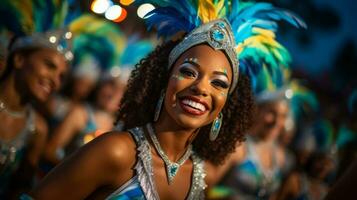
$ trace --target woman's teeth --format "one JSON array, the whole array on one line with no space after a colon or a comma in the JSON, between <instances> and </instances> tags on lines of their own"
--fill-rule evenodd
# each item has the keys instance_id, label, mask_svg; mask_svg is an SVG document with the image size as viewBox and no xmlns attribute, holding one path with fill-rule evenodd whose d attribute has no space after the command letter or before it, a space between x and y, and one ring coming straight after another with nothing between
<instances>
[{"instance_id":1,"label":"woman's teeth","mask_svg":"<svg viewBox=\"0 0 357 200\"><path fill-rule=\"evenodd\" d=\"M183 101L182 99L182 103L185 105L187 105L191 107L201 111L204 112L206 111L206 107L202 104L198 102L193 101L188 99L184 99Z\"/></svg>"}]
</instances>

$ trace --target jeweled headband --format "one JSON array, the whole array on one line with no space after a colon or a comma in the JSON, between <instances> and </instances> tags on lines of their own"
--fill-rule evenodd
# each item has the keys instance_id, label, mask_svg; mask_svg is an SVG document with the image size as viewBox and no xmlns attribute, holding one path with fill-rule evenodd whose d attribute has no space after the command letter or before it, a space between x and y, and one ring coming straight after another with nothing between
<instances>
[{"instance_id":1,"label":"jeweled headband","mask_svg":"<svg viewBox=\"0 0 357 200\"><path fill-rule=\"evenodd\" d=\"M10 47L9 51L12 52L18 49L20 49L26 47L43 47L53 49L64 55L64 56L67 61L71 61L73 58L73 54L71 50L71 43L72 33L68 31L64 30L57 30L55 31L51 31L43 33L36 33L32 35L20 37L15 40L15 41Z\"/></svg>"},{"instance_id":2,"label":"jeweled headband","mask_svg":"<svg viewBox=\"0 0 357 200\"><path fill-rule=\"evenodd\" d=\"M239 0L181 0L177 1L157 0L137 0L134 2L138 5L145 3L152 3L155 8L144 17L149 29L154 27L157 31L158 36L170 39L177 37L177 34L184 32L188 34L172 51L169 56L169 67L171 67L179 56L184 52L195 45L206 43L215 49L224 51L231 63L233 74L233 82L229 92L231 93L237 86L239 73L242 73L250 78L254 90L255 92L257 83L261 77L269 79L272 84L279 84L283 78L283 71L289 67L290 60L290 56L287 50L280 44L276 41L275 36L278 26L277 21L282 20L286 21L296 27L306 27L305 23L293 13L287 10L275 7L269 3L243 2Z\"/></svg>"},{"instance_id":3,"label":"jeweled headband","mask_svg":"<svg viewBox=\"0 0 357 200\"><path fill-rule=\"evenodd\" d=\"M224 19L219 19L202 25L198 27L191 32L177 45L174 48L170 53L169 58L169 68L171 68L174 63L183 52L194 46L199 44L206 43L210 46L216 50L223 50L228 57L230 61L232 67L233 75L232 87L230 89L230 93L234 90L238 82L239 69L238 66L238 59L236 53L234 49L235 44L234 37L232 32L231 27L228 21Z\"/></svg>"},{"instance_id":4,"label":"jeweled headband","mask_svg":"<svg viewBox=\"0 0 357 200\"><path fill-rule=\"evenodd\" d=\"M15 36L16 38L9 48L9 53L19 49L29 47L41 47L50 48L62 53L67 60L72 60L73 56L71 49L71 44L70 40L72 37L72 33L66 30L66 23L67 23L74 19L76 14L72 14L68 12L69 4L67 0L56 1L30 0L2 0L0 8L0 19L4 19L0 25L0 29L9 32L9 36Z\"/></svg>"}]
</instances>

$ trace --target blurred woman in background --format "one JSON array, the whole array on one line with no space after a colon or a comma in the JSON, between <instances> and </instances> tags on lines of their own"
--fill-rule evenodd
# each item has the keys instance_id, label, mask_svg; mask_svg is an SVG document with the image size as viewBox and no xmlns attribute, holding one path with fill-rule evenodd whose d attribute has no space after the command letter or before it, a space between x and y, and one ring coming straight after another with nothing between
<instances>
[{"instance_id":1,"label":"blurred woman in background","mask_svg":"<svg viewBox=\"0 0 357 200\"><path fill-rule=\"evenodd\" d=\"M78 34L74 38L75 49L79 52L74 55L78 55L77 65L74 71L75 75L91 75L99 79L96 87L89 97L87 101L76 103L58 126L54 129L46 148L46 160L55 165L61 160L69 155L102 133L110 131L114 128L115 112L118 110L120 101L126 87L127 77L134 65L152 49L152 44L145 40L136 40L130 41L119 29L109 22L94 16L88 15L83 15L70 24L71 30ZM83 88L80 84L76 86Z\"/></svg>"},{"instance_id":2,"label":"blurred woman in background","mask_svg":"<svg viewBox=\"0 0 357 200\"><path fill-rule=\"evenodd\" d=\"M0 9L1 18L11 17L11 21L2 24L3 28L12 33L14 36L9 46L9 52L6 63L6 67L0 77L0 180L0 198L10 199L15 198L18 193L23 190L30 189L32 185L39 160L46 142L47 130L47 126L46 122L33 108L31 103L36 102L45 102L49 96L60 88L63 79L68 69L68 61L72 59L72 54L68 46L72 34L62 29L56 29L62 25L65 16L63 10L68 5L64 2L58 3L49 2L40 5L38 1L32 1L28 3L33 6L33 10L27 10L20 6L23 2L15 1L2 1ZM40 23L43 18L38 15L34 15L34 12L40 12L45 8L51 8L59 12L47 13L46 20L52 23ZM22 20L26 18L29 21ZM28 18L30 16L35 18Z\"/></svg>"},{"instance_id":3,"label":"blurred woman in background","mask_svg":"<svg viewBox=\"0 0 357 200\"><path fill-rule=\"evenodd\" d=\"M69 155L91 140L98 136L102 133L107 132L113 129L115 118L115 113L119 107L119 103L123 93L123 89L118 80L113 79L102 80L97 87L93 95L93 100L87 103L79 104L75 105L69 113L54 131L47 145L45 157L47 161L49 161L54 165L58 164L63 158Z\"/></svg>"},{"instance_id":4,"label":"blurred woman in background","mask_svg":"<svg viewBox=\"0 0 357 200\"><path fill-rule=\"evenodd\" d=\"M289 108L285 95L285 90L274 92L263 92L257 99L257 110L256 110L252 128L248 132L248 136L246 142L239 146L236 150L241 156L240 160L235 164L225 176L221 184L229 188L233 191L235 198L248 199L268 199L272 197L278 189L279 189L282 177L282 172L285 162L285 153L278 143L278 136L284 131L286 120L288 116Z\"/></svg>"}]
</instances>

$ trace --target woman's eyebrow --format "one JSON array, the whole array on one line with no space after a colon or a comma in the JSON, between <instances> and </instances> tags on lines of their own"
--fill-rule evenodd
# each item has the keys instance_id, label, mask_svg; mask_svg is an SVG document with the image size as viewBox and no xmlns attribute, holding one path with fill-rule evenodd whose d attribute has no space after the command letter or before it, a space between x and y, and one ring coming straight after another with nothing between
<instances>
[{"instance_id":1,"label":"woman's eyebrow","mask_svg":"<svg viewBox=\"0 0 357 200\"><path fill-rule=\"evenodd\" d=\"M227 77L228 80L228 76L226 70L222 71L224 72L220 71L214 71L213 74L220 75L225 75L223 76Z\"/></svg>"},{"instance_id":2,"label":"woman's eyebrow","mask_svg":"<svg viewBox=\"0 0 357 200\"><path fill-rule=\"evenodd\" d=\"M186 58L183 63L188 63L193 65L199 68L200 68L200 65L197 58Z\"/></svg>"}]
</instances>

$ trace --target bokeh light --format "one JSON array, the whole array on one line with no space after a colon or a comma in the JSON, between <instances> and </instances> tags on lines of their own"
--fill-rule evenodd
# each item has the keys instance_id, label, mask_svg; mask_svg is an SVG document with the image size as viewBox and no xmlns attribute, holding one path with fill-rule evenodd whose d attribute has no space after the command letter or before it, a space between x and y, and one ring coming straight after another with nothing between
<instances>
[{"instance_id":1,"label":"bokeh light","mask_svg":"<svg viewBox=\"0 0 357 200\"><path fill-rule=\"evenodd\" d=\"M127 6L134 2L134 0L120 0L120 4L125 5L123 6Z\"/></svg>"},{"instance_id":2,"label":"bokeh light","mask_svg":"<svg viewBox=\"0 0 357 200\"><path fill-rule=\"evenodd\" d=\"M127 15L127 13L126 9L122 8L121 15L117 18L113 20L114 22L118 23L126 19Z\"/></svg>"},{"instance_id":3,"label":"bokeh light","mask_svg":"<svg viewBox=\"0 0 357 200\"><path fill-rule=\"evenodd\" d=\"M285 96L287 99L291 99L293 96L293 90L291 89L287 89L285 92Z\"/></svg>"},{"instance_id":4,"label":"bokeh light","mask_svg":"<svg viewBox=\"0 0 357 200\"><path fill-rule=\"evenodd\" d=\"M114 5L109 8L108 9L105 13L105 17L110 20L114 20L120 17L120 16L122 12L122 7L121 7L118 5Z\"/></svg>"},{"instance_id":5,"label":"bokeh light","mask_svg":"<svg viewBox=\"0 0 357 200\"><path fill-rule=\"evenodd\" d=\"M146 3L141 5L140 5L137 10L137 14L140 18L144 18L146 14L153 10L155 8L152 4Z\"/></svg>"},{"instance_id":6,"label":"bokeh light","mask_svg":"<svg viewBox=\"0 0 357 200\"><path fill-rule=\"evenodd\" d=\"M94 0L91 5L91 9L94 13L101 14L105 13L112 4L112 2L108 0Z\"/></svg>"}]
</instances>

